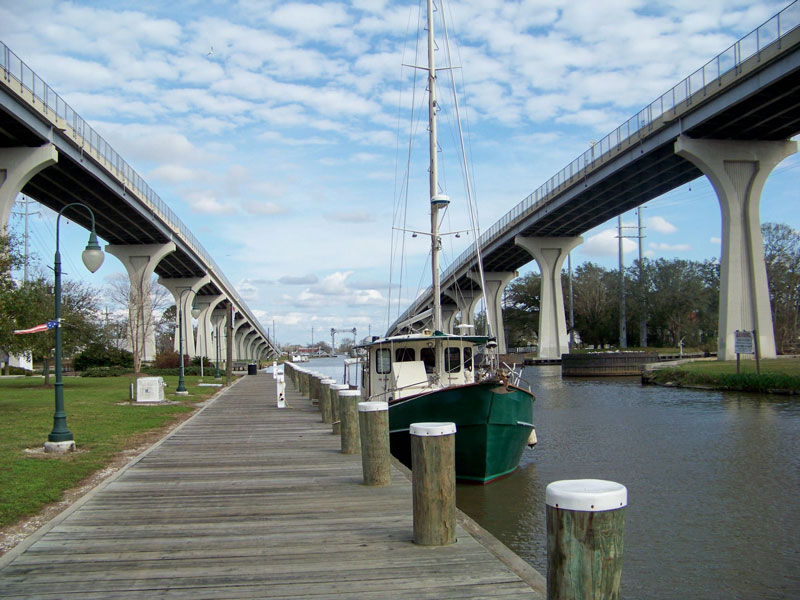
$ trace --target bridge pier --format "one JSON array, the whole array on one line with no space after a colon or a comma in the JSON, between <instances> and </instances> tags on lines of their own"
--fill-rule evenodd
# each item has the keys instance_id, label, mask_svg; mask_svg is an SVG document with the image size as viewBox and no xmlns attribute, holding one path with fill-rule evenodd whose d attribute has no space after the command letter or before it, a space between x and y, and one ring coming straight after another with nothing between
<instances>
[{"instance_id":1,"label":"bridge pier","mask_svg":"<svg viewBox=\"0 0 800 600\"><path fill-rule=\"evenodd\" d=\"M169 278L159 277L159 283L168 289L173 295L176 306L181 302L181 294L188 289L192 290L195 294L205 285L211 281L210 277L207 275L203 277L185 278ZM197 356L195 340L192 324L191 308L194 298L194 294L183 294L182 305L184 353L191 357ZM176 316L176 331L174 345L175 352L179 352L179 339L177 315Z\"/></svg>"},{"instance_id":2,"label":"bridge pier","mask_svg":"<svg viewBox=\"0 0 800 600\"><path fill-rule=\"evenodd\" d=\"M760 222L760 204L761 194L768 175L784 159L797 151L797 141L745 141L694 139L681 135L674 144L675 153L696 165L710 180L717 194L722 216L722 244L720 260L720 287L718 349L718 360L735 359L734 334L736 330L756 330L760 354L764 358L774 358L776 353Z\"/></svg>"},{"instance_id":3,"label":"bridge pier","mask_svg":"<svg viewBox=\"0 0 800 600\"><path fill-rule=\"evenodd\" d=\"M517 271L511 272L484 272L484 277L485 287L484 294L486 298L487 308L487 322L489 323L490 329L495 334L499 353L504 354L507 350L502 312L502 297L505 289L510 282L519 275ZM481 282L479 274L475 272L469 272L468 277L480 285Z\"/></svg>"},{"instance_id":4,"label":"bridge pier","mask_svg":"<svg viewBox=\"0 0 800 600\"><path fill-rule=\"evenodd\" d=\"M119 259L126 269L129 279L130 291L129 296L129 319L134 318L140 322L132 333L129 326L128 336L133 336L135 340L127 339L128 350L133 351L134 347L141 349L141 359L145 361L154 359L156 354L155 337L155 326L152 308L151 295L151 281L154 270L165 256L177 250L174 241L163 244L119 245L106 245L105 251Z\"/></svg>"},{"instance_id":5,"label":"bridge pier","mask_svg":"<svg viewBox=\"0 0 800 600\"><path fill-rule=\"evenodd\" d=\"M220 293L215 295L197 295L197 301L201 312L198 318L197 331L197 348L198 355L207 357L213 360L215 355L211 337L212 325L211 320L212 314L219 303L225 300L225 296Z\"/></svg>"},{"instance_id":6,"label":"bridge pier","mask_svg":"<svg viewBox=\"0 0 800 600\"><path fill-rule=\"evenodd\" d=\"M583 242L583 237L525 237L517 235L514 240L515 244L530 253L536 261L541 273L541 283L537 358L556 359L569 352L569 341L567 331L562 289L561 274L564 262L572 249Z\"/></svg>"},{"instance_id":7,"label":"bridge pier","mask_svg":"<svg viewBox=\"0 0 800 600\"><path fill-rule=\"evenodd\" d=\"M232 360L240 360L240 351L239 347L241 338L244 332L240 330L243 326L247 326L249 330L249 325L245 318L237 319L236 317L240 316L238 312L234 316L234 322L232 327L230 340L226 340L226 344L229 342L232 353Z\"/></svg>"},{"instance_id":8,"label":"bridge pier","mask_svg":"<svg viewBox=\"0 0 800 600\"><path fill-rule=\"evenodd\" d=\"M27 147L7 148L0 148L0 231L6 229L12 208L17 196L25 185L37 174L44 169L58 162L58 152L53 144L47 144L40 147L31 148Z\"/></svg>"},{"instance_id":9,"label":"bridge pier","mask_svg":"<svg viewBox=\"0 0 800 600\"><path fill-rule=\"evenodd\" d=\"M447 304L442 304L441 311L442 309L442 332L453 334L455 319L458 313L458 309L457 305Z\"/></svg>"},{"instance_id":10,"label":"bridge pier","mask_svg":"<svg viewBox=\"0 0 800 600\"><path fill-rule=\"evenodd\" d=\"M460 318L461 324L474 326L474 310L480 300L483 296L482 290L467 290L463 291L458 289L450 288L444 294L453 299L456 303L457 308L460 314ZM462 331L463 334L473 334L478 333L471 329Z\"/></svg>"}]
</instances>

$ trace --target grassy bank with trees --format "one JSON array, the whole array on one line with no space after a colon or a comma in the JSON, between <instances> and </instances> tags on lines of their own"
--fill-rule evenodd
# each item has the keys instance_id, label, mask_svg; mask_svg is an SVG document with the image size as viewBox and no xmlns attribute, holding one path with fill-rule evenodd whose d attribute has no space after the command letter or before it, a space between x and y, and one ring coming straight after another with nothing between
<instances>
[{"instance_id":1,"label":"grassy bank with trees","mask_svg":"<svg viewBox=\"0 0 800 600\"><path fill-rule=\"evenodd\" d=\"M643 374L642 383L682 387L693 387L708 388L729 391L740 391L761 393L800 394L800 358L781 358L760 361L760 376L757 372L754 360L743 360L740 364L740 374L736 372L736 361L703 361L689 362L673 367L657 367Z\"/></svg>"},{"instance_id":2,"label":"grassy bank with trees","mask_svg":"<svg viewBox=\"0 0 800 600\"><path fill-rule=\"evenodd\" d=\"M220 388L197 386L199 377L185 377L189 396L178 396L173 393L177 385L177 377L165 376L165 403L145 405L129 401L130 384L136 382L133 376L95 378L69 377L64 379L64 392L68 426L76 441L77 452L63 455L47 455L42 452L43 444L53 426L54 394L52 386L43 386L42 377L0 378L0 516L0 527L4 527L37 513L48 504L60 500L65 491L75 487L92 474L106 466L123 452L159 438L170 426L188 417L198 408L198 404L218 392Z\"/></svg>"}]
</instances>

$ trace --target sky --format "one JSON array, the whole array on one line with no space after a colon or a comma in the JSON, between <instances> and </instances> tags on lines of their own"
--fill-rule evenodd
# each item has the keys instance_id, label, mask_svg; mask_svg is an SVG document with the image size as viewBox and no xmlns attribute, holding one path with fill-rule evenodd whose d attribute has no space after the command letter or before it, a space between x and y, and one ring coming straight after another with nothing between
<instances>
[{"instance_id":1,"label":"sky","mask_svg":"<svg viewBox=\"0 0 800 600\"><path fill-rule=\"evenodd\" d=\"M126 159L192 231L278 343L330 341L330 328L378 334L430 283L429 239L405 234L403 259L393 246L392 226L423 230L430 228L423 92L411 92L421 72L408 66L424 61L424 50L417 56L419 5L385 0L302 2L259 0L92 1L0 0L0 39L57 92ZM664 0L465 0L444 4L454 70L440 73L441 187L453 200L442 221L443 232L470 229L469 212L452 132L456 107L445 84L451 72L456 81L480 231L484 231L540 185L616 127L789 3L745 0ZM720 254L720 211L711 186L704 177L644 205L642 251L649 258L706 260ZM761 222L780 222L800 230L798 205L800 160L796 154L782 162L769 178L761 200ZM573 266L588 261L617 268L616 219L587 232L572 256ZM54 253L54 213L31 204L30 251L47 264ZM103 290L125 270L117 259L110 255L94 276L67 258L69 274ZM85 232L64 223L61 254L78 256L85 243ZM443 242L443 269L469 245L472 235L446 235ZM638 239L624 239L625 265L638 257ZM436 62L445 65L447 44L440 36ZM20 234L24 218L14 215L10 227ZM636 225L636 212L623 214L624 226ZM520 274L537 269L533 261Z\"/></svg>"}]
</instances>

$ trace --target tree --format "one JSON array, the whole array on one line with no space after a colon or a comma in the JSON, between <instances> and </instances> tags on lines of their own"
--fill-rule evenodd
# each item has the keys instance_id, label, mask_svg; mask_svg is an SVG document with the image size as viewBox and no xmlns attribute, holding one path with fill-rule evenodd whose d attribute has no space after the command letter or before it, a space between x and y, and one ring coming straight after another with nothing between
<instances>
[{"instance_id":1,"label":"tree","mask_svg":"<svg viewBox=\"0 0 800 600\"><path fill-rule=\"evenodd\" d=\"M778 353L791 352L797 347L800 323L798 319L800 312L800 233L783 224L766 223L761 226L764 243L764 250L776 347Z\"/></svg>"},{"instance_id":2,"label":"tree","mask_svg":"<svg viewBox=\"0 0 800 600\"><path fill-rule=\"evenodd\" d=\"M165 309L162 314L156 325L155 337L156 341L156 351L157 355L167 352L174 351L175 343L175 336L177 317L177 309L175 303Z\"/></svg>"},{"instance_id":3,"label":"tree","mask_svg":"<svg viewBox=\"0 0 800 600\"><path fill-rule=\"evenodd\" d=\"M167 303L168 291L162 286L157 284L155 275L149 280L143 280L134 285L130 284L130 279L124 275L119 274L110 281L110 297L113 302L127 310L127 317L124 321L127 344L127 348L133 354L133 368L135 373L141 373L141 365L144 358L148 338L155 335L158 322L154 313L162 311Z\"/></svg>"},{"instance_id":4,"label":"tree","mask_svg":"<svg viewBox=\"0 0 800 600\"><path fill-rule=\"evenodd\" d=\"M609 271L600 266L590 262L586 262L576 268L573 277L573 286L575 329L578 333L583 343L599 346L618 341L618 273L614 271Z\"/></svg>"},{"instance_id":5,"label":"tree","mask_svg":"<svg viewBox=\"0 0 800 600\"><path fill-rule=\"evenodd\" d=\"M13 310L14 294L17 286L12 277L12 270L22 265L22 257L18 251L17 244L11 236L0 231L0 348L9 356L12 352L11 347L14 340L13 330L16 329Z\"/></svg>"},{"instance_id":6,"label":"tree","mask_svg":"<svg viewBox=\"0 0 800 600\"><path fill-rule=\"evenodd\" d=\"M541 277L539 273L530 272L525 275L514 280L506 289L504 298L503 315L503 321L506 331L508 346L526 346L534 343L538 336L541 284Z\"/></svg>"}]
</instances>

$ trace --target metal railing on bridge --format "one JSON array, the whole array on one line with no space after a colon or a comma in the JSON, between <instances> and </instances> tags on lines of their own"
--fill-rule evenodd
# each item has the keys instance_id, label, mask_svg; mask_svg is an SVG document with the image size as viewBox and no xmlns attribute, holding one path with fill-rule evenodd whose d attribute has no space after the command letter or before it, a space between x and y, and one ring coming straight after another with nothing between
<instances>
[{"instance_id":1,"label":"metal railing on bridge","mask_svg":"<svg viewBox=\"0 0 800 600\"><path fill-rule=\"evenodd\" d=\"M484 248L499 237L510 226L523 219L546 204L556 196L627 145L637 142L649 134L656 121L672 112L676 113L680 108L691 106L698 92L705 94L708 85L718 82L721 87L724 76L733 73L738 73L745 61L761 55L767 47L777 44L779 49L782 39L800 25L800 0L794 2L732 45L644 108L571 162L515 206L505 215L480 235L477 242L480 248ZM465 265L475 261L475 246L472 245L450 264L441 277L442 282L446 281ZM408 309L397 319L396 323L413 314L428 301L432 288L428 287Z\"/></svg>"},{"instance_id":2,"label":"metal railing on bridge","mask_svg":"<svg viewBox=\"0 0 800 600\"><path fill-rule=\"evenodd\" d=\"M113 175L163 222L179 235L184 243L203 259L216 278L223 283L236 302L246 313L251 322L258 323L231 283L210 255L189 229L135 170L112 148L108 142L81 117L45 82L12 51L0 41L0 64L6 84L53 123L64 136L71 137L74 144L91 155L103 167ZM275 347L271 338L268 342Z\"/></svg>"}]
</instances>

